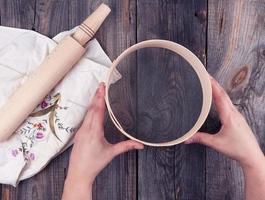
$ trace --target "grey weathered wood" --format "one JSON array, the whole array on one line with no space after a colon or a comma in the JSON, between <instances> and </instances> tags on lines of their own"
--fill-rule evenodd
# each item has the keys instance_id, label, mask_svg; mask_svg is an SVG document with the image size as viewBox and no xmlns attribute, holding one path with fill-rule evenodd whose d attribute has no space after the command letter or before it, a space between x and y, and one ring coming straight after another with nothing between
<instances>
[{"instance_id":1,"label":"grey weathered wood","mask_svg":"<svg viewBox=\"0 0 265 200\"><path fill-rule=\"evenodd\" d=\"M0 21L2 26L6 26L20 28L28 29L32 29L34 25L35 5L35 0L17 0L13 1L5 0L0 0L0 7L1 21Z\"/></svg>"},{"instance_id":2,"label":"grey weathered wood","mask_svg":"<svg viewBox=\"0 0 265 200\"><path fill-rule=\"evenodd\" d=\"M265 4L263 0L252 1L248 0L208 0L208 25L206 42L207 10L207 0L198 1L149 0L140 1L132 0L104 0L112 8L112 12L98 33L97 38L111 59L115 58L126 48L137 42L147 39L155 38L170 39L190 48L205 64L206 60L205 53L207 47L207 70L218 79L228 92L233 101L244 115L251 126L265 152L264 120L265 116L264 72L265 58ZM131 152L118 157L98 176L94 185L93 194L94 199L155 199L243 199L243 178L242 171L236 163L214 151L198 145L180 145L170 148L147 148L139 153L138 159L136 152ZM187 85L193 85L196 89L196 77L187 75L186 63L162 51L163 57L154 56L157 51L142 51L129 57L119 68L123 76L122 80L115 84L111 90L111 101L114 111L127 131L142 138L159 140L168 138L172 133L178 135L188 128L196 116L200 99L200 93L198 87L195 94L189 93ZM35 30L50 37L62 31L67 30L79 24L102 1L82 0L48 0L0 0L0 21L1 25ZM22 182L16 189L9 186L2 186L0 190L1 199L8 200L23 199L60 199L67 170L70 149L50 163L42 172L30 179ZM112 142L117 142L125 139L115 128L108 117L106 123L106 137ZM220 129L216 113L212 112L205 127L207 131ZM158 133L154 138L149 136L154 133ZM197 104L193 103L197 98Z\"/></svg>"},{"instance_id":3,"label":"grey weathered wood","mask_svg":"<svg viewBox=\"0 0 265 200\"><path fill-rule=\"evenodd\" d=\"M96 36L109 56L113 60L125 49L136 42L136 32L135 28L136 24L136 1L128 0L121 1L112 0L108 1L104 1L111 7L112 11L100 30ZM136 180L136 152L130 152L118 157L103 170L97 178L94 186L93 195L94 199L109 199L118 200L116 199L132 200L136 199L136 187L137 189ZM126 60L119 68L123 78L113 86L110 91L110 101L115 113L119 118L125 129L131 132L135 132L135 115L136 79L136 69L127 67L135 64L135 59L131 58ZM109 118L107 118L105 132L107 138L110 142L115 143L126 138L120 134ZM103 1L90 1L93 2L91 8L94 8Z\"/></svg>"},{"instance_id":4,"label":"grey weathered wood","mask_svg":"<svg viewBox=\"0 0 265 200\"><path fill-rule=\"evenodd\" d=\"M58 0L57 1L51 0L45 1L47 0L36 0L35 5L34 27L34 29L38 32L43 34L49 37L52 37L59 33L59 32L64 31L69 29L69 18L71 17L75 19L75 18L79 19L79 15L76 13L71 13L70 15L70 1ZM78 24L73 24L76 25Z\"/></svg>"},{"instance_id":5,"label":"grey weathered wood","mask_svg":"<svg viewBox=\"0 0 265 200\"><path fill-rule=\"evenodd\" d=\"M152 133L160 141L162 135L173 134L177 137L181 135L191 127L201 107L201 90L197 79L194 73L189 66L181 59L168 57L166 53L156 54L139 51L137 59L138 67L137 107L138 109L137 121L138 129L137 133L140 138L144 133L147 139ZM138 153L138 198L142 200L153 199L205 199L205 151L204 147L196 145L187 146L183 145L179 145L171 148L148 148ZM147 39L155 38L168 39L180 43L193 51L205 63L207 1L170 1L150 0L148 1L138 1L137 6L137 40L140 41ZM192 85L193 91L190 90Z\"/></svg>"},{"instance_id":6,"label":"grey weathered wood","mask_svg":"<svg viewBox=\"0 0 265 200\"><path fill-rule=\"evenodd\" d=\"M208 28L208 50L207 69L224 87L232 99L234 103L246 118L262 147L263 151L265 150L265 126L264 122L265 114L265 108L264 104L265 100L265 73L264 69L265 65L265 2L262 0L253 1L247 0L224 1L220 0L209 0ZM243 199L244 195L243 188L244 184L242 171L237 163L212 150L207 150L206 169L206 199L239 199Z\"/></svg>"}]
</instances>

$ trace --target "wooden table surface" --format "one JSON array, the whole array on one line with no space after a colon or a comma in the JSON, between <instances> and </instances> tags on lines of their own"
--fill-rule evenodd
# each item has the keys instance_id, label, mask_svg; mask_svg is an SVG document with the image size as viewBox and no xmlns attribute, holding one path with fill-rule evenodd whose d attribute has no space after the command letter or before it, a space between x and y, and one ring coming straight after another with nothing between
<instances>
[{"instance_id":1,"label":"wooden table surface","mask_svg":"<svg viewBox=\"0 0 265 200\"><path fill-rule=\"evenodd\" d=\"M262 147L265 151L265 12L265 0L127 0L0 0L0 25L34 30L50 37L62 31L70 29L77 25L103 1L111 7L112 12L96 36L103 48L112 60L118 56L123 50L139 41L154 38L168 39L179 43L185 46L195 53L205 65L208 72L214 76L224 87L232 99L234 103L247 119ZM142 151L126 153L118 157L98 176L94 185L93 194L95 200L169 200L173 199L208 200L243 200L243 176L242 171L237 163L212 150L200 145L181 145L165 148L155 148L147 147ZM169 58L167 53L160 53L148 51L131 56L120 68L123 78L112 89L112 104L120 120L127 130L141 137L148 137L147 133L157 133L166 137L172 133L178 134L190 127L200 108L201 97L197 79L192 71L188 72L185 62L178 58ZM3 200L60 199L67 170L70 149L55 159L39 174L28 180L21 182L17 188L1 185L0 194ZM221 127L218 118L213 108L202 130L215 132ZM124 137L117 132L109 118L106 119L106 137L112 142L122 141Z\"/></svg>"}]
</instances>

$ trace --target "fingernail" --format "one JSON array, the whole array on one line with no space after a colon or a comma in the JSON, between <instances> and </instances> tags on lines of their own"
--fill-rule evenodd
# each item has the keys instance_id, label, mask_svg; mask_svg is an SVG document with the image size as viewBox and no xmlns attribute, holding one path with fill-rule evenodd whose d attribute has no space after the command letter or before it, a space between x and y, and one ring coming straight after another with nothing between
<instances>
[{"instance_id":1,"label":"fingernail","mask_svg":"<svg viewBox=\"0 0 265 200\"><path fill-rule=\"evenodd\" d=\"M140 144L136 145L134 145L134 149L135 149L139 150L144 149L144 145Z\"/></svg>"},{"instance_id":2,"label":"fingernail","mask_svg":"<svg viewBox=\"0 0 265 200\"><path fill-rule=\"evenodd\" d=\"M187 140L183 143L186 144L190 144L194 143L194 139L192 138L191 138Z\"/></svg>"},{"instance_id":3,"label":"fingernail","mask_svg":"<svg viewBox=\"0 0 265 200\"><path fill-rule=\"evenodd\" d=\"M104 82L100 82L99 85L105 87L105 83Z\"/></svg>"},{"instance_id":4,"label":"fingernail","mask_svg":"<svg viewBox=\"0 0 265 200\"><path fill-rule=\"evenodd\" d=\"M98 91L99 93L103 93L105 87L105 83L103 82L101 82L98 87Z\"/></svg>"}]
</instances>

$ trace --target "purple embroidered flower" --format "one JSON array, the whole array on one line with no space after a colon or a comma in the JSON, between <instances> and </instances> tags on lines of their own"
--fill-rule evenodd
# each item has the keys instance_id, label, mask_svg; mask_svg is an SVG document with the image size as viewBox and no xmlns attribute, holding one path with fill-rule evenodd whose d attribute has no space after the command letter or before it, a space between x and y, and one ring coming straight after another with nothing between
<instances>
[{"instance_id":1,"label":"purple embroidered flower","mask_svg":"<svg viewBox=\"0 0 265 200\"><path fill-rule=\"evenodd\" d=\"M33 153L27 152L25 154L25 160L27 161L31 161L35 160L35 155Z\"/></svg>"},{"instance_id":2,"label":"purple embroidered flower","mask_svg":"<svg viewBox=\"0 0 265 200\"><path fill-rule=\"evenodd\" d=\"M16 149L12 149L12 151L11 152L14 157L16 157L18 154L18 150Z\"/></svg>"},{"instance_id":3,"label":"purple embroidered flower","mask_svg":"<svg viewBox=\"0 0 265 200\"><path fill-rule=\"evenodd\" d=\"M29 154L29 159L31 160L35 160L35 155L32 153Z\"/></svg>"},{"instance_id":4,"label":"purple embroidered flower","mask_svg":"<svg viewBox=\"0 0 265 200\"><path fill-rule=\"evenodd\" d=\"M47 107L48 105L46 101L44 100L41 104L41 108L43 109Z\"/></svg>"},{"instance_id":5,"label":"purple embroidered flower","mask_svg":"<svg viewBox=\"0 0 265 200\"><path fill-rule=\"evenodd\" d=\"M41 132L37 132L35 137L37 138L35 139L42 139L44 136L45 135Z\"/></svg>"}]
</instances>

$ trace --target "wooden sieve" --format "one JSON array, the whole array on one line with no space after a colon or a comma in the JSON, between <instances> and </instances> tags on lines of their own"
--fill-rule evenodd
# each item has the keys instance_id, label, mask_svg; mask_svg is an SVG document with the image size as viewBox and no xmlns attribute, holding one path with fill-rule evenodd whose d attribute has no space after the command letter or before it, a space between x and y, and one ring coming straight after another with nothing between
<instances>
[{"instance_id":1,"label":"wooden sieve","mask_svg":"<svg viewBox=\"0 0 265 200\"><path fill-rule=\"evenodd\" d=\"M196 133L200 128L206 119L208 114L210 110L212 98L212 91L209 76L204 66L198 58L189 50L181 45L178 44L171 41L154 39L156 40L147 40L136 44L130 47L121 53L113 62L106 80L106 92L105 99L107 107L110 117L112 121L119 131L129 138L136 141L149 146L154 146L158 147L175 145L183 142L188 139ZM196 73L199 79L202 89L202 107L199 116L197 120L191 129L182 136L174 140L168 141L169 142L155 143L147 142L136 138L132 136L132 135L125 131L115 116L112 110L111 106L109 102L109 89L111 81L111 77L119 63L124 59L131 53L138 50L145 48L151 48L149 47L156 48L161 48L166 49L172 51L177 54L184 58L192 67Z\"/></svg>"}]
</instances>

